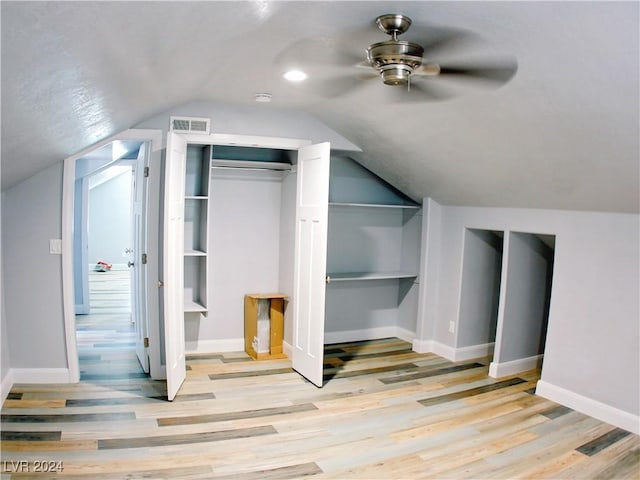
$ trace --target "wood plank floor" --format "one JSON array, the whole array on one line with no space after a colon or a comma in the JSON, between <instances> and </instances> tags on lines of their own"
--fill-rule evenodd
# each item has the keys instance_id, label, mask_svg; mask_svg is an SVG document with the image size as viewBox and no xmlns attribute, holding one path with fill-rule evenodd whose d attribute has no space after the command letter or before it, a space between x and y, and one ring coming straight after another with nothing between
<instances>
[{"instance_id":1,"label":"wood plank floor","mask_svg":"<svg viewBox=\"0 0 640 480\"><path fill-rule=\"evenodd\" d=\"M292 370L289 359L254 361L243 352L188 356L187 379L175 402L167 402L165 383L134 375L118 360L109 359L101 372L95 365L85 370L86 362L99 363L95 357L80 362L86 377L77 385L15 385L2 408L2 478L151 479L283 479L298 478L337 479L415 479L426 478L477 479L528 478L532 479L639 478L640 437L534 395L538 371L495 380L487 376L487 358L455 364L433 354L416 354L408 343L394 338L327 346L325 350L325 386L319 390ZM57 475L34 474L35 467L51 468Z\"/></svg>"}]
</instances>

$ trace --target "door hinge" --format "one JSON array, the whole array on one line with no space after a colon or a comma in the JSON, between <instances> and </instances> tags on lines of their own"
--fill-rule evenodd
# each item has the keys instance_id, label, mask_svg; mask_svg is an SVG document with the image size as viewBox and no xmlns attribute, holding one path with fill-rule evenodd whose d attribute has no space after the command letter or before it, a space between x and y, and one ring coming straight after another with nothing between
<instances>
[{"instance_id":1,"label":"door hinge","mask_svg":"<svg viewBox=\"0 0 640 480\"><path fill-rule=\"evenodd\" d=\"M144 177L149 177L149 167L147 166L145 167L144 168Z\"/></svg>"},{"instance_id":2,"label":"door hinge","mask_svg":"<svg viewBox=\"0 0 640 480\"><path fill-rule=\"evenodd\" d=\"M158 288L160 288L164 287L164 282L161 280L157 282L159 283L157 284Z\"/></svg>"},{"instance_id":3,"label":"door hinge","mask_svg":"<svg viewBox=\"0 0 640 480\"><path fill-rule=\"evenodd\" d=\"M145 337L143 343L145 348L149 348L149 338L147 337Z\"/></svg>"},{"instance_id":4,"label":"door hinge","mask_svg":"<svg viewBox=\"0 0 640 480\"><path fill-rule=\"evenodd\" d=\"M145 265L147 264L147 254L145 253L143 253L141 258L141 262L144 266Z\"/></svg>"}]
</instances>

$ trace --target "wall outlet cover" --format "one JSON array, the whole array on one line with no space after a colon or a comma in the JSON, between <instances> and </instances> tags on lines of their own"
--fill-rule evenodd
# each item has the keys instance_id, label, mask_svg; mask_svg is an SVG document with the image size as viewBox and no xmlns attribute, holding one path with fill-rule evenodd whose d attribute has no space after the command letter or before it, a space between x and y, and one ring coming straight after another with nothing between
<instances>
[{"instance_id":1,"label":"wall outlet cover","mask_svg":"<svg viewBox=\"0 0 640 480\"><path fill-rule=\"evenodd\" d=\"M49 242L49 253L52 254L62 254L62 248L61 239L50 239Z\"/></svg>"},{"instance_id":2,"label":"wall outlet cover","mask_svg":"<svg viewBox=\"0 0 640 480\"><path fill-rule=\"evenodd\" d=\"M449 324L449 331L450 333L454 333L455 331L455 323L454 321L450 321Z\"/></svg>"}]
</instances>

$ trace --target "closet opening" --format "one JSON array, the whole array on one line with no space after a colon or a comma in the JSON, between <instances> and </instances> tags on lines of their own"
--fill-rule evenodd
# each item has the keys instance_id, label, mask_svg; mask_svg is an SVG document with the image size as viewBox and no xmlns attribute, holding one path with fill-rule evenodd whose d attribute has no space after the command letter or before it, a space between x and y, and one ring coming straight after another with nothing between
<instances>
[{"instance_id":1,"label":"closet opening","mask_svg":"<svg viewBox=\"0 0 640 480\"><path fill-rule=\"evenodd\" d=\"M555 242L555 235L516 232L509 232L505 242L505 267L502 278L503 284L501 297L494 359L490 366L489 374L493 377L500 377L542 367L546 338L552 289Z\"/></svg>"},{"instance_id":2,"label":"closet opening","mask_svg":"<svg viewBox=\"0 0 640 480\"><path fill-rule=\"evenodd\" d=\"M449 325L450 333L455 333L457 327L457 339L456 348L467 352L467 356L483 357L487 356L490 361L494 350L498 320L498 311L500 298L504 232L500 231L473 229L469 228L465 230L463 253L461 293L458 321L457 325Z\"/></svg>"}]
</instances>

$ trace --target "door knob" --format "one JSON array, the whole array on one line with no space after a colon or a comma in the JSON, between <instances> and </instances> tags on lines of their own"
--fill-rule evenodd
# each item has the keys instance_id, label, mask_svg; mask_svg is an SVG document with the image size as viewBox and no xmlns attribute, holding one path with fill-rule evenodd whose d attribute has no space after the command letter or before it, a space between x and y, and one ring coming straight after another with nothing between
<instances>
[{"instance_id":1,"label":"door knob","mask_svg":"<svg viewBox=\"0 0 640 480\"><path fill-rule=\"evenodd\" d=\"M134 266L134 262L130 261L128 261L127 264L129 268L133 267Z\"/></svg>"}]
</instances>

